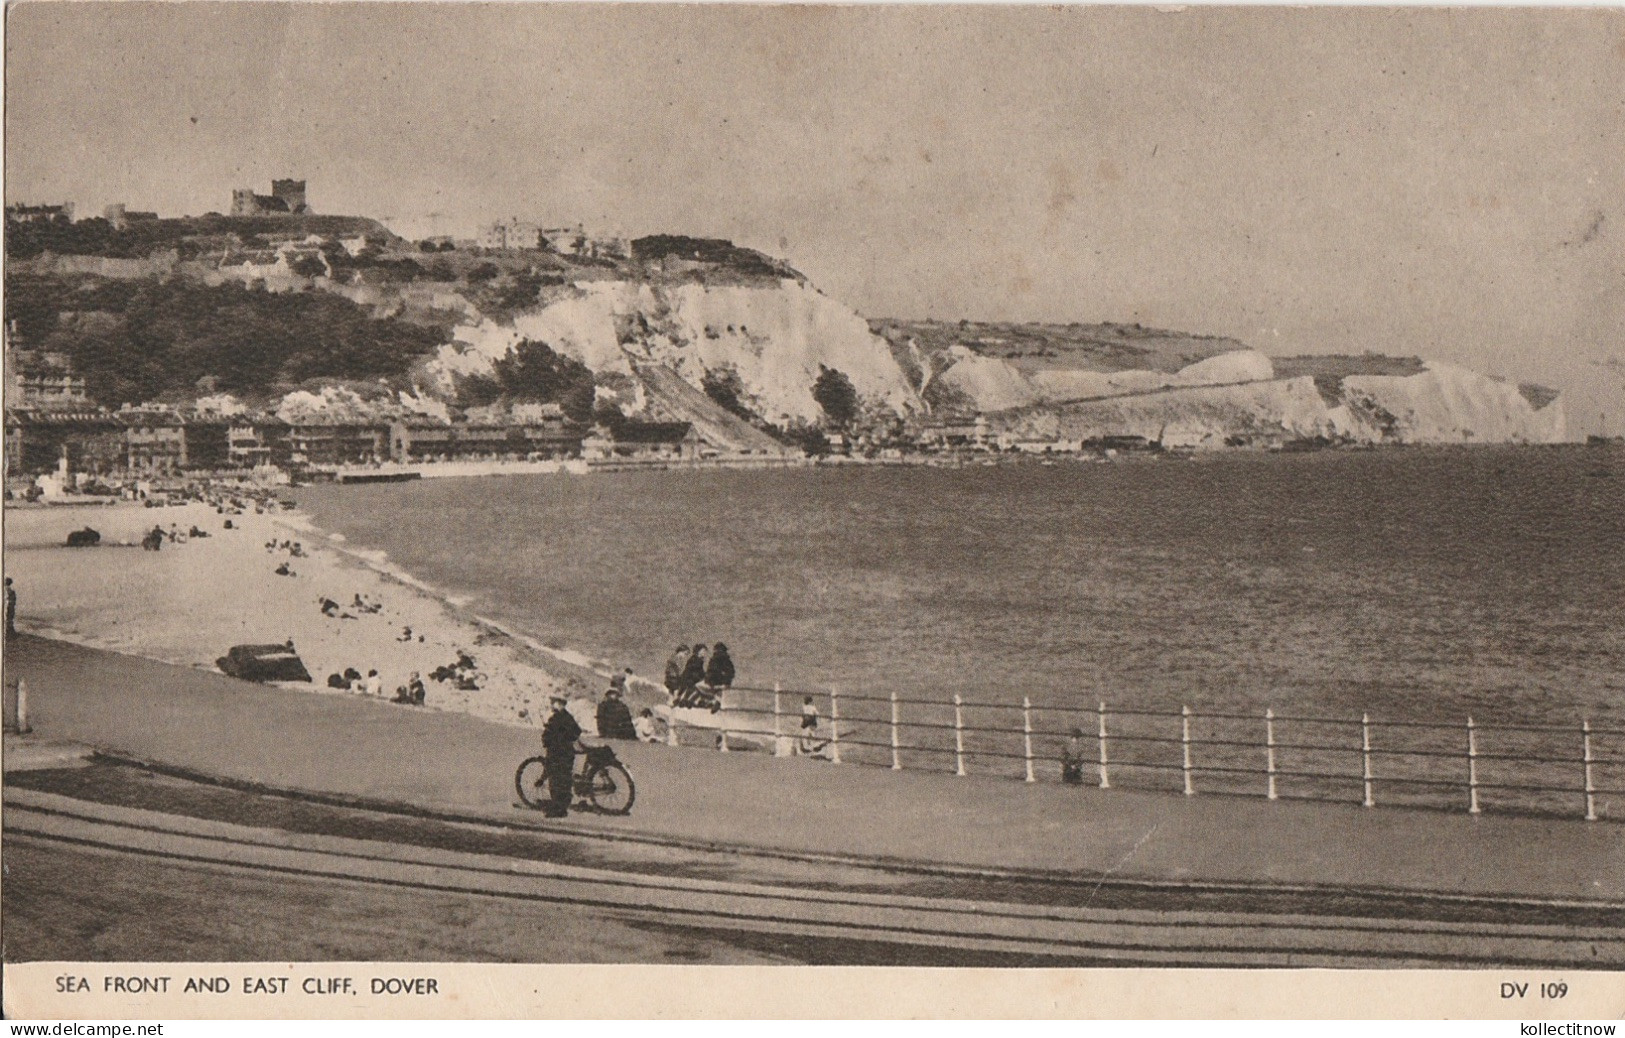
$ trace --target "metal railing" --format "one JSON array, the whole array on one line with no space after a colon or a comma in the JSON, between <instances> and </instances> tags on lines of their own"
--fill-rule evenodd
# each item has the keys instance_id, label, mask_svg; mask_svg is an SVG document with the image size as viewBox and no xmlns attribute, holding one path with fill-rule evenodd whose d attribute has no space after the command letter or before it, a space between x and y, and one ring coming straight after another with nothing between
<instances>
[{"instance_id":1,"label":"metal railing","mask_svg":"<svg viewBox=\"0 0 1625 1038\"><path fill-rule=\"evenodd\" d=\"M838 763L1019 778L1029 782L1062 780L1070 763L1071 779L1107 789L1121 786L1184 793L1225 794L1434 808L1579 815L1588 820L1625 820L1625 728L1593 724L1481 724L1470 716L1460 723L1322 717L1288 713L1109 708L1105 701L1089 708L963 700L957 693L949 700L775 687L728 688L718 727L671 725L668 739L674 746L709 739L718 750L767 749L780 756L813 754ZM818 712L818 726L804 732L800 707L809 696Z\"/></svg>"}]
</instances>

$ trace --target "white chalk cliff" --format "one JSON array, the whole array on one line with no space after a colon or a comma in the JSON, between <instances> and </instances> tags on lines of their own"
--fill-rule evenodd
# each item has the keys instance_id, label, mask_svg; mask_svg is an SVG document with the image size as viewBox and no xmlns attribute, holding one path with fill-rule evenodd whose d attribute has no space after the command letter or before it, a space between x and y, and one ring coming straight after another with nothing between
<instances>
[{"instance_id":1,"label":"white chalk cliff","mask_svg":"<svg viewBox=\"0 0 1625 1038\"><path fill-rule=\"evenodd\" d=\"M886 345L857 313L798 280L786 279L767 285L652 284L627 281L583 282L503 324L488 319L458 327L454 344L443 347L434 364L440 372L481 373L522 339L541 340L599 373L633 376L635 365L652 364L666 366L697 389L708 372L730 369L738 374L743 402L771 422L816 421L823 415L811 392L822 365L844 372L862 398L904 415L919 406L916 391Z\"/></svg>"}]
</instances>

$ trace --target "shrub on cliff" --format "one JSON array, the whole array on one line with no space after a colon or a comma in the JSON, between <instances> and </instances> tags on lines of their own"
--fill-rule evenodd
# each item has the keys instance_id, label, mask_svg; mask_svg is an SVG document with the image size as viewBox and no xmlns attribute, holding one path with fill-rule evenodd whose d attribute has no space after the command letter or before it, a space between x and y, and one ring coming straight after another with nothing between
<instances>
[{"instance_id":1,"label":"shrub on cliff","mask_svg":"<svg viewBox=\"0 0 1625 1038\"><path fill-rule=\"evenodd\" d=\"M812 389L812 395L832 423L840 428L850 426L858 417L860 410L859 398L850 378L841 371L821 365L819 374Z\"/></svg>"},{"instance_id":2,"label":"shrub on cliff","mask_svg":"<svg viewBox=\"0 0 1625 1038\"><path fill-rule=\"evenodd\" d=\"M513 400L523 402L557 403L572 420L585 423L592 418L595 393L592 370L572 358L558 354L544 342L524 339L509 354L493 363L494 372L505 393Z\"/></svg>"}]
</instances>

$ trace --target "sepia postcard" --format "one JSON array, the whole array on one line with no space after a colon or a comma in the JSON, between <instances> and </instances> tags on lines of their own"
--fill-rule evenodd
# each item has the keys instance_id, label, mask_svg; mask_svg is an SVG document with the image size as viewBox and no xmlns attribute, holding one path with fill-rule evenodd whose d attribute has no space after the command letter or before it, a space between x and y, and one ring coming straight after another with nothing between
<instances>
[{"instance_id":1,"label":"sepia postcard","mask_svg":"<svg viewBox=\"0 0 1625 1038\"><path fill-rule=\"evenodd\" d=\"M1625 29L1618 9L28 1L5 11L3 963L8 1019L741 1018L1619 1018L1625 1014Z\"/></svg>"}]
</instances>

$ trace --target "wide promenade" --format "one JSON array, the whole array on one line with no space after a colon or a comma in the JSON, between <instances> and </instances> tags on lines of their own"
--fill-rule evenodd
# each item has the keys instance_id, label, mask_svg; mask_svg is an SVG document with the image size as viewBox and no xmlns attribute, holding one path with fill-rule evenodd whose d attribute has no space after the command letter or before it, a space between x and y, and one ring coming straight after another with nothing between
<instances>
[{"instance_id":1,"label":"wide promenade","mask_svg":"<svg viewBox=\"0 0 1625 1038\"><path fill-rule=\"evenodd\" d=\"M627 819L578 814L559 826L686 841L994 869L1042 870L1123 880L1379 890L1608 903L1625 900L1625 839L1615 823L1488 815L1478 816L1222 797L1192 797L888 771L805 760L662 746L623 745L619 750L638 780L638 805ZM7 643L5 678L28 681L30 720L38 739L78 742L193 771L277 787L401 804L462 816L540 823L538 814L515 807L512 769L539 744L536 733L464 716L326 695L296 693L24 635Z\"/></svg>"}]
</instances>

